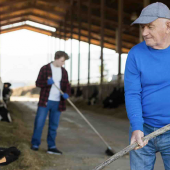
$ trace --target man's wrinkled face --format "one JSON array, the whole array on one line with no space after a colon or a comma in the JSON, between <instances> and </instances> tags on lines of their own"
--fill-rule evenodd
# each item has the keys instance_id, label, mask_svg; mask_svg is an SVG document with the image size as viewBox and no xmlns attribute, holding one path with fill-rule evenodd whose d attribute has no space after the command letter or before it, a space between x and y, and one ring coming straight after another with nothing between
<instances>
[{"instance_id":1,"label":"man's wrinkled face","mask_svg":"<svg viewBox=\"0 0 170 170\"><path fill-rule=\"evenodd\" d=\"M58 58L60 59L56 59L56 62L58 67L62 67L65 63L65 58L63 57Z\"/></svg>"},{"instance_id":2,"label":"man's wrinkled face","mask_svg":"<svg viewBox=\"0 0 170 170\"><path fill-rule=\"evenodd\" d=\"M146 45L151 47L155 49L161 49L161 48L165 41L166 37L166 31L167 27L165 22L163 22L160 18L156 20L151 23L147 24L141 24L142 31L142 35L146 43Z\"/></svg>"}]
</instances>

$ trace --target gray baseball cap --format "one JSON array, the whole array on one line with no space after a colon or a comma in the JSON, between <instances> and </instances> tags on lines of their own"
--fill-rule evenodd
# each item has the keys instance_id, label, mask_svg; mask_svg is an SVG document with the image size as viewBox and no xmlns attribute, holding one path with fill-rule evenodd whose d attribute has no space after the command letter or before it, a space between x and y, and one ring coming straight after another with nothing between
<instances>
[{"instance_id":1,"label":"gray baseball cap","mask_svg":"<svg viewBox=\"0 0 170 170\"><path fill-rule=\"evenodd\" d=\"M136 24L147 24L152 22L159 18L165 18L170 19L170 11L168 7L165 4L158 2L154 3L153 3L149 5L143 9L140 15L131 25Z\"/></svg>"}]
</instances>

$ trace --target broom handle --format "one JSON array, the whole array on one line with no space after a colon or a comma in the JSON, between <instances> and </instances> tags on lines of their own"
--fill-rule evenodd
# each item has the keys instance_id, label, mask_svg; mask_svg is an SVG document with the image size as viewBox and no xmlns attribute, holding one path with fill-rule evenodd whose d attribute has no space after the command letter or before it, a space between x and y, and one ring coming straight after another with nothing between
<instances>
[{"instance_id":1,"label":"broom handle","mask_svg":"<svg viewBox=\"0 0 170 170\"><path fill-rule=\"evenodd\" d=\"M139 145L136 142L128 146L111 157L105 161L101 164L95 167L93 170L99 170L104 169L104 167L108 165L114 161L121 157L132 150ZM157 130L142 138L144 140L142 141L147 140L148 140L148 141L153 138L164 133L169 130L170 130L170 124L167 125Z\"/></svg>"},{"instance_id":2,"label":"broom handle","mask_svg":"<svg viewBox=\"0 0 170 170\"><path fill-rule=\"evenodd\" d=\"M69 98L67 100L79 114L86 122L93 130L100 138L105 144L108 148L111 148L108 144L99 133L92 125L85 117L78 109L72 102ZM54 82L55 87L62 93L60 94L64 94L64 93Z\"/></svg>"}]
</instances>

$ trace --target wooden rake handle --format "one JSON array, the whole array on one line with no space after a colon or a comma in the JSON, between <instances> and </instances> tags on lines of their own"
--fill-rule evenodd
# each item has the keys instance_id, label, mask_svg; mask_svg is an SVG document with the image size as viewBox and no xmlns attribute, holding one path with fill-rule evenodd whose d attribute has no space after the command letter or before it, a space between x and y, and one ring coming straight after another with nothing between
<instances>
[{"instance_id":1,"label":"wooden rake handle","mask_svg":"<svg viewBox=\"0 0 170 170\"><path fill-rule=\"evenodd\" d=\"M101 164L95 167L93 170L100 170L105 168L105 166L109 165L111 163L121 157L126 154L132 150L139 145L136 142L128 146L111 157L105 161ZM162 134L169 130L170 130L170 124L167 125L155 131L144 137L143 136L143 141L145 140L149 140L148 141L153 138Z\"/></svg>"},{"instance_id":2,"label":"wooden rake handle","mask_svg":"<svg viewBox=\"0 0 170 170\"><path fill-rule=\"evenodd\" d=\"M99 137L108 148L111 148L109 145L99 133L93 126L86 118L80 111L72 102L69 98L67 100L72 106L79 114L85 121L92 129ZM62 95L65 93L54 83L55 87L59 90Z\"/></svg>"}]
</instances>

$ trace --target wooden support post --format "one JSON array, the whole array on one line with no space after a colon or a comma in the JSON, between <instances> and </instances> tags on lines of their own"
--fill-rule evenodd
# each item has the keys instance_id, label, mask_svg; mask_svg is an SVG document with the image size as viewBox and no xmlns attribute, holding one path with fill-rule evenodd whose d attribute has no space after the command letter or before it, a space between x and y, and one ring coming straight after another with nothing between
<instances>
[{"instance_id":1,"label":"wooden support post","mask_svg":"<svg viewBox=\"0 0 170 170\"><path fill-rule=\"evenodd\" d=\"M66 20L67 16L66 15L64 22L64 50L66 53Z\"/></svg>"},{"instance_id":2,"label":"wooden support post","mask_svg":"<svg viewBox=\"0 0 170 170\"><path fill-rule=\"evenodd\" d=\"M0 22L0 79L1 77L1 67L2 69L1 64L1 19ZM1 17L0 16L0 18L1 18Z\"/></svg>"},{"instance_id":3,"label":"wooden support post","mask_svg":"<svg viewBox=\"0 0 170 170\"><path fill-rule=\"evenodd\" d=\"M61 22L59 25L59 50L61 50Z\"/></svg>"},{"instance_id":4,"label":"wooden support post","mask_svg":"<svg viewBox=\"0 0 170 170\"><path fill-rule=\"evenodd\" d=\"M89 44L88 51L88 87L90 84L90 50L91 36L91 0L89 0L88 7L88 16L87 14L88 18L88 46Z\"/></svg>"},{"instance_id":5,"label":"wooden support post","mask_svg":"<svg viewBox=\"0 0 170 170\"><path fill-rule=\"evenodd\" d=\"M103 82L103 54L104 40L104 10L105 0L101 0L101 57L100 55L101 61L101 72L100 83L102 86Z\"/></svg>"},{"instance_id":6,"label":"wooden support post","mask_svg":"<svg viewBox=\"0 0 170 170\"><path fill-rule=\"evenodd\" d=\"M81 65L80 60L80 45L81 31L81 2L82 1L78 0L78 16L79 14L78 19L78 28L79 26L78 31L78 38L79 42L78 51L78 87L80 83L80 63Z\"/></svg>"},{"instance_id":7,"label":"wooden support post","mask_svg":"<svg viewBox=\"0 0 170 170\"><path fill-rule=\"evenodd\" d=\"M104 69L103 64L103 55L104 41L104 20L105 20L104 16L104 12L105 0L101 0L101 4L99 5L101 5L100 9L101 17L101 34L100 32L101 36L100 34L101 38L101 45L100 43L101 49L101 53L100 57L101 61L101 70L100 81L99 96L99 97L102 102L102 92L103 78L103 69L104 71L103 67Z\"/></svg>"},{"instance_id":8,"label":"wooden support post","mask_svg":"<svg viewBox=\"0 0 170 170\"><path fill-rule=\"evenodd\" d=\"M50 36L50 63L52 60L53 48L53 38L54 37Z\"/></svg>"},{"instance_id":9,"label":"wooden support post","mask_svg":"<svg viewBox=\"0 0 170 170\"><path fill-rule=\"evenodd\" d=\"M50 36L48 36L48 50L47 59L47 63L51 62L50 61Z\"/></svg>"},{"instance_id":10,"label":"wooden support post","mask_svg":"<svg viewBox=\"0 0 170 170\"><path fill-rule=\"evenodd\" d=\"M72 83L72 60L73 62L72 55L72 44L73 30L73 0L71 0L70 13L71 27L71 38L70 36L71 40L71 46L70 59L70 83Z\"/></svg>"},{"instance_id":11,"label":"wooden support post","mask_svg":"<svg viewBox=\"0 0 170 170\"><path fill-rule=\"evenodd\" d=\"M56 53L57 50L56 45L57 47L56 42L56 34L55 37L55 48L54 49Z\"/></svg>"},{"instance_id":12,"label":"wooden support post","mask_svg":"<svg viewBox=\"0 0 170 170\"><path fill-rule=\"evenodd\" d=\"M121 61L122 47L122 33L123 19L123 0L119 0L118 3L118 53L119 57L118 62L118 74L120 78L121 72Z\"/></svg>"},{"instance_id":13,"label":"wooden support post","mask_svg":"<svg viewBox=\"0 0 170 170\"><path fill-rule=\"evenodd\" d=\"M58 47L59 49L58 45L59 46L57 42L57 40L59 37L59 33L58 32L59 28L56 28L55 41L55 45L56 43L55 48L55 52L58 51Z\"/></svg>"}]
</instances>

